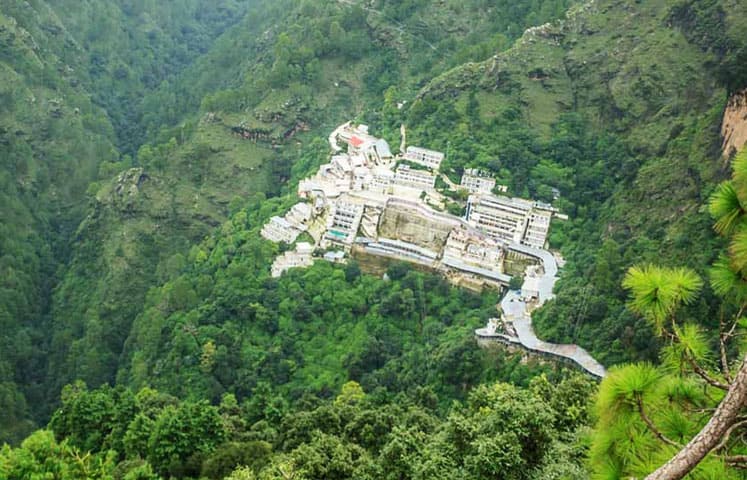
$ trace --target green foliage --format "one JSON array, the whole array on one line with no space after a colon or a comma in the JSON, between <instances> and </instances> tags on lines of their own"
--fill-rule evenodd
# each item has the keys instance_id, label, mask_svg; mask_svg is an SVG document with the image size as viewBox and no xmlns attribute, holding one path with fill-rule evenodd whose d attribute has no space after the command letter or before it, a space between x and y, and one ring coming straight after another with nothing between
<instances>
[{"instance_id":1,"label":"green foliage","mask_svg":"<svg viewBox=\"0 0 747 480\"><path fill-rule=\"evenodd\" d=\"M92 455L72 446L66 441L58 443L50 431L41 430L32 434L17 449L12 449L6 445L0 449L0 475L4 478L52 478L62 480L72 480L92 478L107 480L112 480L115 463L113 454Z\"/></svg>"},{"instance_id":2,"label":"green foliage","mask_svg":"<svg viewBox=\"0 0 747 480\"><path fill-rule=\"evenodd\" d=\"M50 424L62 445L93 452L91 459L116 451L121 477L224 475L245 460L238 450L257 450L252 472L236 469L235 476L286 477L449 478L575 476L583 453L568 444L587 417L582 381L560 391L535 381L531 393L504 392L507 404L519 398L535 406L549 425L538 426L487 404L485 426L468 404L449 413L466 429L459 456L444 438L460 428L442 415L454 399L465 399L476 385L501 379L525 386L538 370L557 377L553 368L521 364L519 357L476 349L471 332L495 311L496 294L472 295L453 288L437 277L392 264L387 282L365 275L360 264L317 266L270 280L267 267L278 248L257 238L260 224L292 204L295 181L315 170L329 152L324 137L343 119L358 117L395 145L400 124L407 123L409 142L447 151L444 168L453 179L469 166L487 170L517 194L554 202L572 218L552 232L568 260L555 300L534 315L538 332L550 340L581 342L607 363L655 356L660 346L642 321L627 311L621 281L631 264L685 265L702 274L716 243L698 206L717 178L715 153L724 93L744 84L743 7L722 2L602 2L597 9L573 8L565 22L529 32L515 44L526 27L561 17L571 1L510 2L409 0L356 3L312 1L9 1L0 6L0 328L0 441L17 442L48 416L62 387L80 377L90 385L154 386L189 402L145 389L134 396L119 388L88 390L79 383L67 388ZM711 282L717 293L745 298L743 234L732 243L732 258L714 266ZM711 205L723 233L741 232L739 184L721 186ZM702 327L686 322L676 331L685 341L663 351L671 364L684 356L708 359ZM697 289L691 273L668 271L676 287L655 295L666 313ZM349 387L330 411L311 408L309 393L331 400L346 383ZM714 303L707 298L680 311L685 318L706 318ZM674 437L682 438L692 425L680 417L660 415ZM385 410L403 396L440 412ZM266 443L283 451L264 469Z\"/></svg>"},{"instance_id":3,"label":"green foliage","mask_svg":"<svg viewBox=\"0 0 747 480\"><path fill-rule=\"evenodd\" d=\"M592 381L577 374L552 382L541 376L528 389L500 383L475 387L464 403L455 402L442 412L420 404L423 399L433 395L422 389L392 397L364 394L354 381L343 386L334 400L308 397L277 420L271 412L257 410L253 397L240 403L226 396L218 409L203 402L178 401L148 388L135 393L124 389L116 391L108 387L90 391L80 384L66 388L66 403L56 414L53 424L65 421L79 429L68 436L56 431L55 436L66 437L58 443L50 432L38 431L15 450L5 446L0 453L0 473L14 479L16 472L52 473L57 478L119 478L134 479L177 478L297 479L454 478L487 479L491 478L554 479L552 471L583 472L580 448L562 444L577 435L590 420L585 405L594 387ZM92 420L91 411L80 407L105 399L113 412L129 411L122 428L110 430ZM149 436L143 452L128 447L125 453L105 450L108 445L129 443L133 431ZM222 442L229 434L237 438L267 437L267 441ZM91 452L85 453L72 443L74 437L88 442ZM152 425L142 430L142 418L154 419ZM236 423L237 418L255 418L254 422ZM108 435L93 435L100 428ZM233 429L226 428L231 416ZM84 468L89 476L77 473ZM63 463L74 460L76 465Z\"/></svg>"},{"instance_id":4,"label":"green foliage","mask_svg":"<svg viewBox=\"0 0 747 480\"><path fill-rule=\"evenodd\" d=\"M692 303L701 289L703 283L696 273L688 269L683 268L669 269L649 265L642 267L631 267L622 282L623 286L631 292L632 298L629 305L632 311L650 319L659 332L664 328L663 322L674 314L680 306Z\"/></svg>"},{"instance_id":5,"label":"green foliage","mask_svg":"<svg viewBox=\"0 0 747 480\"><path fill-rule=\"evenodd\" d=\"M669 342L662 352L663 365L659 368L649 364L634 364L611 370L601 384L597 400L598 421L591 453L592 466L598 478L647 475L665 462L694 436L708 422L730 422L713 412L732 382L729 371L731 367L742 368L742 345L729 346L729 341L736 335L741 335L744 327L741 316L745 305L740 291L745 278L741 256L744 239L741 229L733 227L743 222L741 207L745 193L744 156L736 159L732 178L714 192L710 205L716 221L715 229L730 239L729 254L720 257L712 273L712 284L716 293L724 296L716 335L697 323L683 320L680 310L694 301L702 286L702 282L696 273L684 268L667 268L652 266L631 268L622 283L630 291L632 298L629 305L633 311L652 320L657 334ZM745 445L741 441L733 442L731 427L714 450L688 474L688 478L742 478L727 459L730 453L742 454ZM719 367L711 359L714 354L711 340L717 335L719 345ZM737 349L736 361L730 360L731 349ZM740 427L736 417L731 423L734 429Z\"/></svg>"}]
</instances>

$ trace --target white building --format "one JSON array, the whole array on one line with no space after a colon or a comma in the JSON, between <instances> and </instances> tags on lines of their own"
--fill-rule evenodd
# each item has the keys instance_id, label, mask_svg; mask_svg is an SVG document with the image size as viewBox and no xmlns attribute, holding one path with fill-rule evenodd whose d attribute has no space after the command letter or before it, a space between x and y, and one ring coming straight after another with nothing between
<instances>
[{"instance_id":1,"label":"white building","mask_svg":"<svg viewBox=\"0 0 747 480\"><path fill-rule=\"evenodd\" d=\"M444 158L444 154L440 152L417 147L408 146L404 158L409 161L423 165L434 170L438 170Z\"/></svg>"},{"instance_id":2,"label":"white building","mask_svg":"<svg viewBox=\"0 0 747 480\"><path fill-rule=\"evenodd\" d=\"M496 180L489 175L489 173L476 169L465 169L461 179L461 186L466 189L471 193L491 193L496 184Z\"/></svg>"},{"instance_id":3,"label":"white building","mask_svg":"<svg viewBox=\"0 0 747 480\"><path fill-rule=\"evenodd\" d=\"M283 255L276 258L271 267L271 276L275 278L279 277L286 271L291 268L304 268L313 265L313 260L312 256L313 252L313 246L310 244L305 242L301 242L296 245L296 249L293 251L286 251Z\"/></svg>"},{"instance_id":4,"label":"white building","mask_svg":"<svg viewBox=\"0 0 747 480\"><path fill-rule=\"evenodd\" d=\"M503 251L498 242L480 233L463 227L453 229L448 237L444 247L443 258L449 259L491 270L502 272Z\"/></svg>"},{"instance_id":5,"label":"white building","mask_svg":"<svg viewBox=\"0 0 747 480\"><path fill-rule=\"evenodd\" d=\"M525 275L521 290L522 297L527 301L538 300L540 292L540 282L542 275L541 268L538 266L533 266L529 265L526 269Z\"/></svg>"},{"instance_id":6,"label":"white building","mask_svg":"<svg viewBox=\"0 0 747 480\"><path fill-rule=\"evenodd\" d=\"M504 197L482 194L476 194L469 197L467 211L467 220L473 226L502 241L518 243L536 248L543 248L550 228L550 222L553 212L552 207L538 202L533 202L517 198Z\"/></svg>"},{"instance_id":7,"label":"white building","mask_svg":"<svg viewBox=\"0 0 747 480\"><path fill-rule=\"evenodd\" d=\"M285 220L294 227L304 232L308 228L308 224L311 220L313 216L313 210L310 204L304 202L296 203L285 216Z\"/></svg>"},{"instance_id":8,"label":"white building","mask_svg":"<svg viewBox=\"0 0 747 480\"><path fill-rule=\"evenodd\" d=\"M338 177L343 178L348 177L352 175L353 166L351 164L351 158L346 154L340 154L332 157L330 164L334 169L333 171Z\"/></svg>"},{"instance_id":9,"label":"white building","mask_svg":"<svg viewBox=\"0 0 747 480\"><path fill-rule=\"evenodd\" d=\"M352 244L357 233L363 215L364 205L354 202L348 196L339 198L333 205L328 218L326 239L334 243Z\"/></svg>"},{"instance_id":10,"label":"white building","mask_svg":"<svg viewBox=\"0 0 747 480\"><path fill-rule=\"evenodd\" d=\"M411 168L407 165L399 165L394 175L394 183L403 186L427 190L433 189L435 185L436 176L428 171Z\"/></svg>"},{"instance_id":11,"label":"white building","mask_svg":"<svg viewBox=\"0 0 747 480\"><path fill-rule=\"evenodd\" d=\"M392 184L393 184L395 175L393 171L388 168L382 167L377 167L372 170L372 180L369 187L370 190L379 193L386 194L390 192Z\"/></svg>"},{"instance_id":12,"label":"white building","mask_svg":"<svg viewBox=\"0 0 747 480\"><path fill-rule=\"evenodd\" d=\"M340 250L331 251L324 253L323 259L331 263L345 263L345 252Z\"/></svg>"},{"instance_id":13,"label":"white building","mask_svg":"<svg viewBox=\"0 0 747 480\"><path fill-rule=\"evenodd\" d=\"M274 216L264 225L261 231L261 236L266 239L277 243L282 242L293 243L301 232L297 229L284 218L278 216Z\"/></svg>"},{"instance_id":14,"label":"white building","mask_svg":"<svg viewBox=\"0 0 747 480\"><path fill-rule=\"evenodd\" d=\"M549 232L552 212L535 208L530 214L528 221L526 231L522 243L528 246L540 249L544 248L545 242Z\"/></svg>"},{"instance_id":15,"label":"white building","mask_svg":"<svg viewBox=\"0 0 747 480\"><path fill-rule=\"evenodd\" d=\"M471 195L468 200L467 213L467 220L475 227L502 241L520 243L524 235L528 218L532 209L532 202L521 199L488 195Z\"/></svg>"},{"instance_id":16,"label":"white building","mask_svg":"<svg viewBox=\"0 0 747 480\"><path fill-rule=\"evenodd\" d=\"M352 191L360 191L365 189L369 189L371 184L373 181L373 177L372 173L370 169L362 166L354 167L353 174L353 178Z\"/></svg>"},{"instance_id":17,"label":"white building","mask_svg":"<svg viewBox=\"0 0 747 480\"><path fill-rule=\"evenodd\" d=\"M385 140L372 136L367 133L367 128L362 130L360 126L355 129L344 131L340 136L348 145L348 153L351 155L362 155L369 162L369 166L378 165L383 165L389 163L394 157L387 142Z\"/></svg>"}]
</instances>

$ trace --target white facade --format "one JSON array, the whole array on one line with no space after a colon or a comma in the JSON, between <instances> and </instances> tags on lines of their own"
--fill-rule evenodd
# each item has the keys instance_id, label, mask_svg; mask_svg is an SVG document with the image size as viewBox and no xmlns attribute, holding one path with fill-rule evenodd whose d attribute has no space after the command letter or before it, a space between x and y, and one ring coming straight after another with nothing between
<instances>
[{"instance_id":1,"label":"white facade","mask_svg":"<svg viewBox=\"0 0 747 480\"><path fill-rule=\"evenodd\" d=\"M522 297L527 301L538 300L540 295L540 281L543 273L538 266L528 266L525 273L524 281L522 285L521 292Z\"/></svg>"},{"instance_id":2,"label":"white facade","mask_svg":"<svg viewBox=\"0 0 747 480\"><path fill-rule=\"evenodd\" d=\"M527 220L532 208L532 203L524 200L505 197L498 197L490 195L473 195L469 197L467 212L467 220L474 226L503 241L520 243L524 235Z\"/></svg>"},{"instance_id":3,"label":"white facade","mask_svg":"<svg viewBox=\"0 0 747 480\"><path fill-rule=\"evenodd\" d=\"M311 221L313 215L312 208L308 203L300 202L293 206L289 212L285 216L286 221L296 228L302 231L306 231L308 223Z\"/></svg>"},{"instance_id":4,"label":"white facade","mask_svg":"<svg viewBox=\"0 0 747 480\"><path fill-rule=\"evenodd\" d=\"M409 167L408 165L399 165L394 176L394 183L399 185L427 190L433 189L435 185L436 176L428 171L414 169Z\"/></svg>"},{"instance_id":5,"label":"white facade","mask_svg":"<svg viewBox=\"0 0 747 480\"><path fill-rule=\"evenodd\" d=\"M393 183L395 174L389 168L377 167L372 172L372 181L369 189L378 193L389 193L390 190Z\"/></svg>"},{"instance_id":6,"label":"white facade","mask_svg":"<svg viewBox=\"0 0 747 480\"><path fill-rule=\"evenodd\" d=\"M487 269L502 272L502 267L503 251L496 241L484 235L479 234L478 232L470 231L465 228L455 228L448 237L445 245L443 254L444 258L448 258Z\"/></svg>"},{"instance_id":7,"label":"white facade","mask_svg":"<svg viewBox=\"0 0 747 480\"><path fill-rule=\"evenodd\" d=\"M361 204L353 202L346 198L339 198L332 207L327 222L328 231L325 237L326 239L337 243L352 244L359 228L365 207Z\"/></svg>"},{"instance_id":8,"label":"white facade","mask_svg":"<svg viewBox=\"0 0 747 480\"><path fill-rule=\"evenodd\" d=\"M552 214L551 207L522 199L479 194L471 195L468 202L467 219L470 224L503 241L518 243L536 248L543 248L549 231Z\"/></svg>"},{"instance_id":9,"label":"white facade","mask_svg":"<svg viewBox=\"0 0 747 480\"><path fill-rule=\"evenodd\" d=\"M529 217L526 231L522 243L528 246L541 249L544 248L544 245L549 232L552 212L534 209Z\"/></svg>"},{"instance_id":10,"label":"white facade","mask_svg":"<svg viewBox=\"0 0 747 480\"><path fill-rule=\"evenodd\" d=\"M266 239L275 242L282 242L293 243L301 232L292 225L285 219L278 216L273 216L263 227L261 231L261 236Z\"/></svg>"},{"instance_id":11,"label":"white facade","mask_svg":"<svg viewBox=\"0 0 747 480\"><path fill-rule=\"evenodd\" d=\"M430 150L418 147L412 147L407 147L407 149L404 158L409 161L423 165L434 170L438 170L444 158L444 154L441 152Z\"/></svg>"},{"instance_id":12,"label":"white facade","mask_svg":"<svg viewBox=\"0 0 747 480\"><path fill-rule=\"evenodd\" d=\"M466 169L461 179L461 186L466 189L471 193L491 193L496 184L496 180L484 172L477 169Z\"/></svg>"},{"instance_id":13,"label":"white facade","mask_svg":"<svg viewBox=\"0 0 747 480\"><path fill-rule=\"evenodd\" d=\"M304 268L313 265L313 257L312 259L313 247L311 244L304 242L297 243L296 250L285 252L283 255L276 258L271 267L271 276L275 278L279 277L286 271L291 268Z\"/></svg>"}]
</instances>

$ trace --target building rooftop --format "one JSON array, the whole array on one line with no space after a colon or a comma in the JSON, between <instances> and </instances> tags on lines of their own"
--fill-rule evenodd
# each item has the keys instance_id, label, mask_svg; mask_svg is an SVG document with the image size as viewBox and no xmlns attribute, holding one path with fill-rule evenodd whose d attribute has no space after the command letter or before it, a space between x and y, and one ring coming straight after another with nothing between
<instances>
[{"instance_id":1,"label":"building rooftop","mask_svg":"<svg viewBox=\"0 0 747 480\"><path fill-rule=\"evenodd\" d=\"M284 228L293 228L293 225L288 222L285 218L277 216L273 216L270 221Z\"/></svg>"},{"instance_id":2,"label":"building rooftop","mask_svg":"<svg viewBox=\"0 0 747 480\"><path fill-rule=\"evenodd\" d=\"M380 139L375 142L375 146L378 153L380 157L384 158L388 158L393 157L393 155L387 142L384 139Z\"/></svg>"},{"instance_id":3,"label":"building rooftop","mask_svg":"<svg viewBox=\"0 0 747 480\"><path fill-rule=\"evenodd\" d=\"M529 210L534 206L534 202L528 200L512 197L500 196L489 194L475 194L470 196L469 201L472 203L477 203L485 205L495 204L496 205L502 205L517 208L524 210Z\"/></svg>"}]
</instances>

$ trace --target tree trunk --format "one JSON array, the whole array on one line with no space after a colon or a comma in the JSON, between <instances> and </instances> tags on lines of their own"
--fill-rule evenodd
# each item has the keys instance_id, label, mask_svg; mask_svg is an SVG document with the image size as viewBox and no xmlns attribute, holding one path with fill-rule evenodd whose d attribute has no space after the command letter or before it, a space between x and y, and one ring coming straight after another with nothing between
<instances>
[{"instance_id":1,"label":"tree trunk","mask_svg":"<svg viewBox=\"0 0 747 480\"><path fill-rule=\"evenodd\" d=\"M672 458L664 465L648 476L645 480L679 480L689 473L720 441L727 431L736 421L741 410L747 403L747 356L746 356L726 395L708 422L696 436Z\"/></svg>"}]
</instances>

